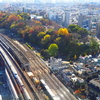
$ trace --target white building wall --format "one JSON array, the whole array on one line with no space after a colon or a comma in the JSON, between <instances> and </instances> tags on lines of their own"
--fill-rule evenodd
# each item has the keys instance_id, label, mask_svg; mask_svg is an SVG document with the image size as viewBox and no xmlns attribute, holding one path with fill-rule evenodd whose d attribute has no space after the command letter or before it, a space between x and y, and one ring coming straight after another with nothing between
<instances>
[{"instance_id":1,"label":"white building wall","mask_svg":"<svg viewBox=\"0 0 100 100\"><path fill-rule=\"evenodd\" d=\"M57 69L62 66L62 59L58 59L51 57L50 58L50 65L52 69Z\"/></svg>"}]
</instances>

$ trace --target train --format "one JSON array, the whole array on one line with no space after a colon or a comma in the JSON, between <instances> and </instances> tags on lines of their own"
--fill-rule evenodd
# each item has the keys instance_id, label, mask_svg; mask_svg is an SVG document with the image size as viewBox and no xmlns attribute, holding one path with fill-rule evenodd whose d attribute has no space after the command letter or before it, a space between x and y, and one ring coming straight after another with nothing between
<instances>
[{"instance_id":1,"label":"train","mask_svg":"<svg viewBox=\"0 0 100 100\"><path fill-rule=\"evenodd\" d=\"M19 100L18 94L17 93L11 80L9 75L7 71L7 69L5 69L5 71L9 84L10 82L9 87L10 85L9 90L10 88L12 95L13 93L13 98L15 98L15 100Z\"/></svg>"},{"instance_id":2,"label":"train","mask_svg":"<svg viewBox=\"0 0 100 100\"><path fill-rule=\"evenodd\" d=\"M53 93L52 91L43 79L39 80L41 81L41 87L45 89L48 93L52 99L53 100L61 100L59 96L58 95Z\"/></svg>"},{"instance_id":3,"label":"train","mask_svg":"<svg viewBox=\"0 0 100 100\"><path fill-rule=\"evenodd\" d=\"M20 88L23 95L25 99L26 100L32 100L30 96L23 83L17 72L9 58L6 54L4 50L3 50L1 46L0 49L1 54L4 58L8 66L8 68L9 66L11 70Z\"/></svg>"},{"instance_id":4,"label":"train","mask_svg":"<svg viewBox=\"0 0 100 100\"><path fill-rule=\"evenodd\" d=\"M30 65L28 60L20 50L10 43L4 40L5 39L0 39L0 42L3 49L5 49L6 48L13 56L21 67L22 70L25 71L29 71L30 69Z\"/></svg>"}]
</instances>

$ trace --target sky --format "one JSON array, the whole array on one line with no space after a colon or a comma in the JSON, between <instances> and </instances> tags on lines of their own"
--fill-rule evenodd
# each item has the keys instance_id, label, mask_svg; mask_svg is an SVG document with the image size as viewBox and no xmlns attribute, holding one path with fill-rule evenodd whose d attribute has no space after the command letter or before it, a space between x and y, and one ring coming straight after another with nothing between
<instances>
[{"instance_id":1,"label":"sky","mask_svg":"<svg viewBox=\"0 0 100 100\"><path fill-rule=\"evenodd\" d=\"M62 2L67 2L71 1L78 2L100 2L100 0L51 0L53 4L54 3L57 1ZM24 1L28 2L26 1L30 2L33 2L34 4L34 0L0 0L0 2L23 2L21 1L26 2ZM49 0L38 0L41 2L45 2L43 3L50 2L50 0Z\"/></svg>"}]
</instances>

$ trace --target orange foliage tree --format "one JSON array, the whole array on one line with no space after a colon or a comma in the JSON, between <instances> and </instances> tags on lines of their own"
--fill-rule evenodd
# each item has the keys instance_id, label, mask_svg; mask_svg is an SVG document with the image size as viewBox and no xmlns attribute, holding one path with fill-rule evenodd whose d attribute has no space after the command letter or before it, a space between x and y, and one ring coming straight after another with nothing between
<instances>
[{"instance_id":1,"label":"orange foliage tree","mask_svg":"<svg viewBox=\"0 0 100 100\"><path fill-rule=\"evenodd\" d=\"M14 15L10 15L7 19L7 21L11 22L11 23L15 21L18 21L19 19L20 18Z\"/></svg>"}]
</instances>

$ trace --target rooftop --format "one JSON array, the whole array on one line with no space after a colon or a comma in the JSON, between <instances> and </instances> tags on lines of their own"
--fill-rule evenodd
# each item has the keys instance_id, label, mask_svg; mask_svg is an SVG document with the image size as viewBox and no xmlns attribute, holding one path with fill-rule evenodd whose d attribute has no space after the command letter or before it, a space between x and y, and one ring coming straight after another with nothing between
<instances>
[{"instance_id":1,"label":"rooftop","mask_svg":"<svg viewBox=\"0 0 100 100\"><path fill-rule=\"evenodd\" d=\"M93 79L89 82L100 88L100 80L97 78Z\"/></svg>"}]
</instances>

